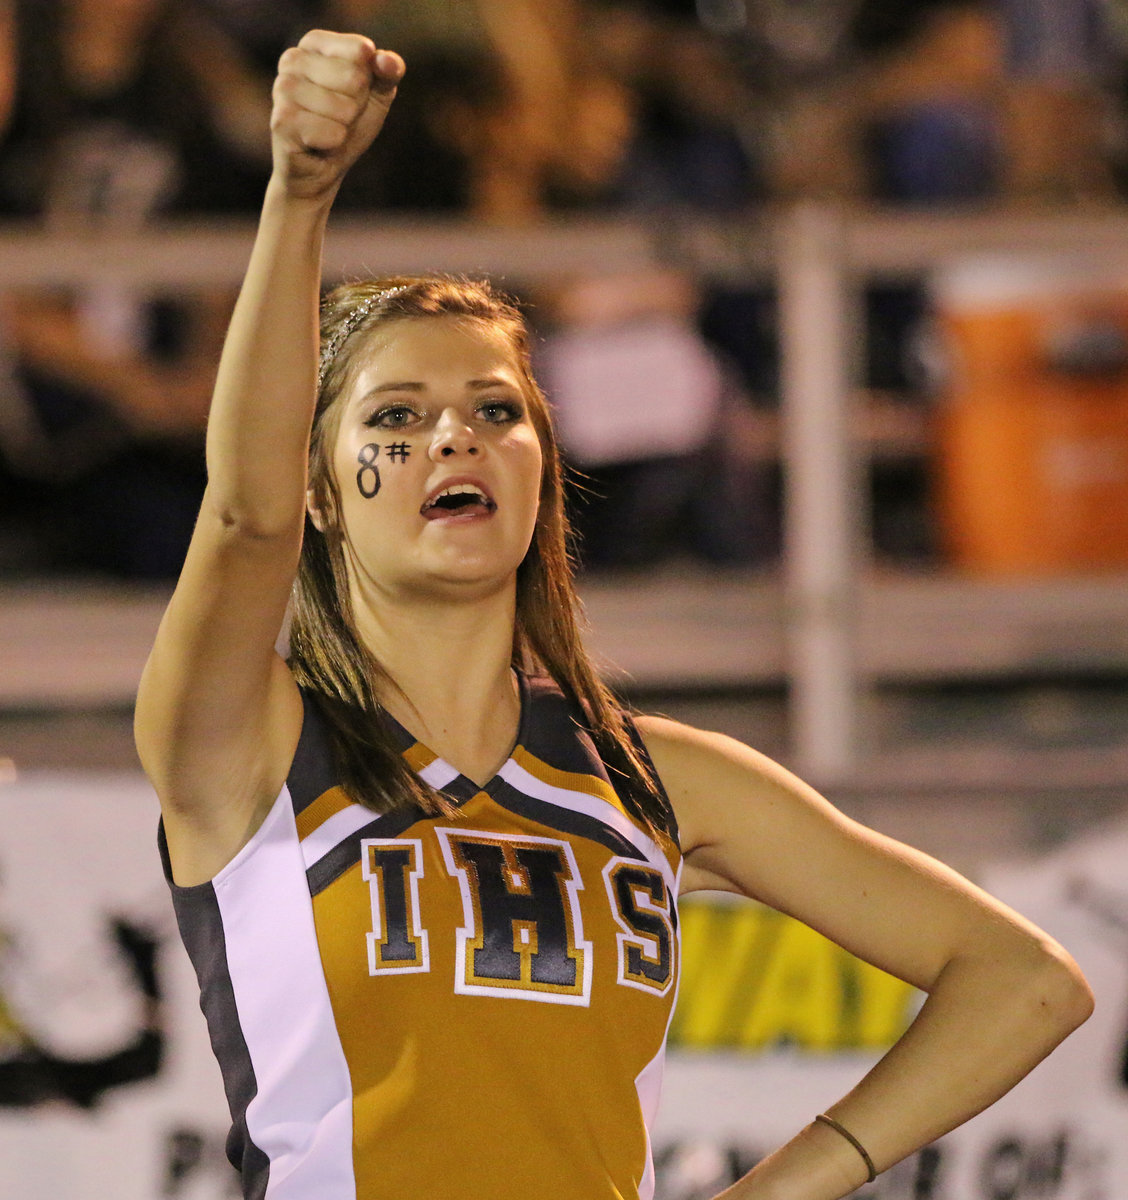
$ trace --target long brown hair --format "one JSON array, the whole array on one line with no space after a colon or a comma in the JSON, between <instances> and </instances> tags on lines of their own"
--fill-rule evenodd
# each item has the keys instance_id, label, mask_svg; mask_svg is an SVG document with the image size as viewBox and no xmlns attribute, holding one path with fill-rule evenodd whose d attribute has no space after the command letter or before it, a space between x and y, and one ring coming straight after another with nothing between
<instances>
[{"instance_id":1,"label":"long brown hair","mask_svg":"<svg viewBox=\"0 0 1128 1200\"><path fill-rule=\"evenodd\" d=\"M335 401L350 385L356 352L372 329L398 319L449 316L482 322L503 333L511 343L530 417L542 447L543 464L538 513L532 543L517 572L513 665L522 671L549 675L576 707L627 809L664 840L675 828L669 805L644 756L630 735L620 705L590 663L580 639L580 604L574 586L561 463L548 405L532 374L528 331L518 308L486 283L440 276L394 277L339 286L326 296L321 309L322 364L309 453L309 485L321 530L308 519L293 593L290 668L326 717L341 785L351 799L381 813L413 804L430 813L451 811L451 803L420 781L379 719L378 689L395 685L357 635L350 601L343 529L338 518L339 498L331 467Z\"/></svg>"}]
</instances>

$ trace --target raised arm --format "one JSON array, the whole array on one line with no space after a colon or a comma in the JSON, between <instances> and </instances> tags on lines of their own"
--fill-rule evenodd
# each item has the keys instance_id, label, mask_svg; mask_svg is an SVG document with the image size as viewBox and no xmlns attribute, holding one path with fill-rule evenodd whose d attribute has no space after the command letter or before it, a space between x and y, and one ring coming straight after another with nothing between
<instances>
[{"instance_id":1,"label":"raised arm","mask_svg":"<svg viewBox=\"0 0 1128 1200\"><path fill-rule=\"evenodd\" d=\"M145 670L137 701L135 731L140 758L160 797L174 873L182 885L209 879L243 845L267 813L285 774L300 729L301 707L293 681L275 649L299 555L304 518L307 452L316 388L321 247L328 214L344 173L379 132L403 71L402 59L359 36L313 31L282 56L275 85L271 127L274 164L251 257L222 353L207 432L208 483L186 561Z\"/></svg>"},{"instance_id":2,"label":"raised arm","mask_svg":"<svg viewBox=\"0 0 1128 1200\"><path fill-rule=\"evenodd\" d=\"M6 131L13 110L17 79L17 32L14 0L0 0L0 136Z\"/></svg>"},{"instance_id":3,"label":"raised arm","mask_svg":"<svg viewBox=\"0 0 1128 1200\"><path fill-rule=\"evenodd\" d=\"M929 993L925 1004L904 1036L830 1114L864 1146L879 1172L979 1112L1008 1090L1088 1016L1093 998L1073 960L1050 937L937 861L854 823L778 765L729 738L650 717L639 724L676 811L685 855L683 890L710 888L743 893L796 917L865 960ZM722 1195L733 1200L837 1200L867 1180L865 1161L844 1137L825 1124L815 1122Z\"/></svg>"}]
</instances>

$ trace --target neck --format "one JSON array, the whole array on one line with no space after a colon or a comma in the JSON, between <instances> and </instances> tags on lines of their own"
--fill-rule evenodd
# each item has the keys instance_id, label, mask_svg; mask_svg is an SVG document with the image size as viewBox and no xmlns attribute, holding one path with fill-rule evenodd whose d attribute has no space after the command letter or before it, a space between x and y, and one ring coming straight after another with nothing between
<instances>
[{"instance_id":1,"label":"neck","mask_svg":"<svg viewBox=\"0 0 1128 1200\"><path fill-rule=\"evenodd\" d=\"M353 601L360 638L389 675L394 686L383 688L378 698L387 710L425 744L471 779L481 781L491 777L508 755L517 732L520 704L511 669L515 606L515 585L512 581L502 589L459 601L429 597L382 597L372 604L354 593Z\"/></svg>"}]
</instances>

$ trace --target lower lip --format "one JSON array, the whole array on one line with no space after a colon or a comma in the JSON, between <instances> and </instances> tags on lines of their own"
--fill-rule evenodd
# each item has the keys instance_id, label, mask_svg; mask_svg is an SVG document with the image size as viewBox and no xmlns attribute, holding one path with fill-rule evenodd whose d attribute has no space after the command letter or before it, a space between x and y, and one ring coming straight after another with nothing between
<instances>
[{"instance_id":1,"label":"lower lip","mask_svg":"<svg viewBox=\"0 0 1128 1200\"><path fill-rule=\"evenodd\" d=\"M487 520L494 515L497 509L476 506L467 511L451 511L439 509L432 509L423 514L425 520L431 523L454 524L469 524Z\"/></svg>"}]
</instances>

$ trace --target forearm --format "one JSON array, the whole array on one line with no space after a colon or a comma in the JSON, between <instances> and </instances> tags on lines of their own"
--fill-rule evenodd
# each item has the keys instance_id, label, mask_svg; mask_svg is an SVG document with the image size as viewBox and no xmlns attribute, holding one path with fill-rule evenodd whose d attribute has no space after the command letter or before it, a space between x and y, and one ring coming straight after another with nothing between
<instances>
[{"instance_id":1,"label":"forearm","mask_svg":"<svg viewBox=\"0 0 1128 1200\"><path fill-rule=\"evenodd\" d=\"M879 1172L978 1113L1016 1084L1089 1014L1092 1000L1075 967L1055 950L1003 962L986 955L970 961L954 960L942 973L912 1025L888 1053L844 1099L832 1107L829 1113L855 1136L867 1150ZM865 1182L868 1170L861 1156L840 1133L820 1123L811 1125L722 1195L728 1200L751 1200L786 1196L788 1200L838 1200Z\"/></svg>"},{"instance_id":2,"label":"forearm","mask_svg":"<svg viewBox=\"0 0 1128 1200\"><path fill-rule=\"evenodd\" d=\"M304 508L308 441L316 398L321 257L326 222L343 175L378 133L403 72L403 61L390 52L378 52L368 39L313 30L282 56L275 84L271 127L274 165L249 266L232 318L219 367L207 441L209 480L204 512L253 537L300 536Z\"/></svg>"},{"instance_id":3,"label":"forearm","mask_svg":"<svg viewBox=\"0 0 1128 1200\"><path fill-rule=\"evenodd\" d=\"M0 135L6 130L12 113L16 84L16 27L14 8L14 0L0 0Z\"/></svg>"},{"instance_id":4,"label":"forearm","mask_svg":"<svg viewBox=\"0 0 1128 1200\"><path fill-rule=\"evenodd\" d=\"M308 440L315 399L318 346L318 310L322 244L331 198L294 199L273 179L268 188L248 269L231 320L221 359L208 427L209 502L224 521L259 535L300 529L304 500Z\"/></svg>"}]
</instances>

